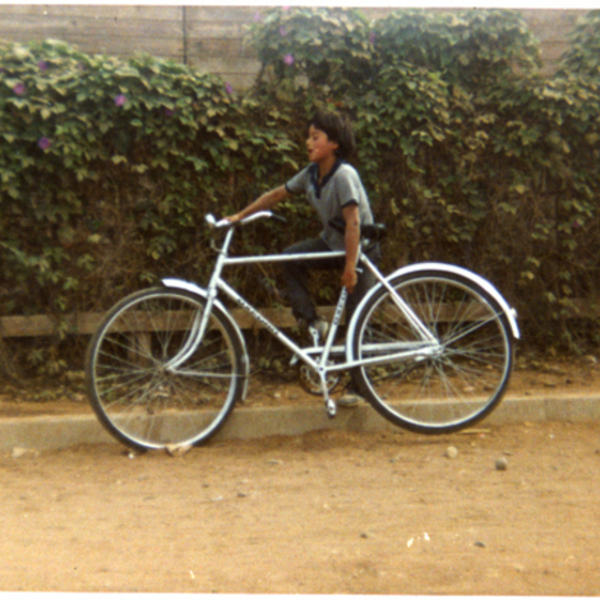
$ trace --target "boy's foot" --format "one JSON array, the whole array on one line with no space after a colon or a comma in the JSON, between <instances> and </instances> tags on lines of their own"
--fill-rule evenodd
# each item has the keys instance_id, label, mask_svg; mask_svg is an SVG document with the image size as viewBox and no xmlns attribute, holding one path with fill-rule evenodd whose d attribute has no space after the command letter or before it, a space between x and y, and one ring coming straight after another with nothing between
<instances>
[{"instance_id":1,"label":"boy's foot","mask_svg":"<svg viewBox=\"0 0 600 600\"><path fill-rule=\"evenodd\" d=\"M308 330L316 344L320 341L325 340L329 327L328 322L321 318L318 318L313 321L307 324ZM317 337L315 341L315 333Z\"/></svg>"},{"instance_id":2,"label":"boy's foot","mask_svg":"<svg viewBox=\"0 0 600 600\"><path fill-rule=\"evenodd\" d=\"M340 407L347 408L354 408L365 402L364 398L359 394L355 391L347 390L337 402L336 404Z\"/></svg>"}]
</instances>

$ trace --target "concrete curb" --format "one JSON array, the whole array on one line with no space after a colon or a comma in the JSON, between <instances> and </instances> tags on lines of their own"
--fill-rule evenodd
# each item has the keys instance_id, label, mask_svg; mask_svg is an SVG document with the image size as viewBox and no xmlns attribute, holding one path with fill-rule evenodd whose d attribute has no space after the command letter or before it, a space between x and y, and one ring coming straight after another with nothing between
<instances>
[{"instance_id":1,"label":"concrete curb","mask_svg":"<svg viewBox=\"0 0 600 600\"><path fill-rule=\"evenodd\" d=\"M253 439L273 435L298 435L311 431L327 429L347 430L356 432L386 430L403 431L383 419L371 406L365 405L352 409L339 409L335 419L328 418L320 402L316 407L253 408L237 407L222 430L213 439L217 440L236 439ZM50 450L83 444L118 443L101 426L95 415L78 415L47 416L0 419L0 450L23 448L35 450ZM480 426L527 422L561 421L580 422L600 421L600 397L523 398L505 398L498 407Z\"/></svg>"}]
</instances>

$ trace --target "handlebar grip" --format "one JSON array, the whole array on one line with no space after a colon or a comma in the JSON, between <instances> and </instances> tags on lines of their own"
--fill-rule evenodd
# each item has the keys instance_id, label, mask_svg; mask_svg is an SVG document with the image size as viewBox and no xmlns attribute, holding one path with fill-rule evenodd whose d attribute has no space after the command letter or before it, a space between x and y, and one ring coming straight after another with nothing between
<instances>
[{"instance_id":1,"label":"handlebar grip","mask_svg":"<svg viewBox=\"0 0 600 600\"><path fill-rule=\"evenodd\" d=\"M275 213L271 213L271 218L272 218L276 221L283 224L287 223L287 219L284 217Z\"/></svg>"},{"instance_id":2,"label":"handlebar grip","mask_svg":"<svg viewBox=\"0 0 600 600\"><path fill-rule=\"evenodd\" d=\"M232 225L228 220L224 218L217 221L213 214L205 214L205 220L207 224L211 229L227 227Z\"/></svg>"}]
</instances>

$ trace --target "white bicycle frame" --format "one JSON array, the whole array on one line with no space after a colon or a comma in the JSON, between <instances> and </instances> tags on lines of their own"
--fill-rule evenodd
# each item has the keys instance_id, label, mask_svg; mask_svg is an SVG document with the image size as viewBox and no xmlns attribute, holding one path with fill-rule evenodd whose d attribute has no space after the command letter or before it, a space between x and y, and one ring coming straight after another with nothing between
<instances>
[{"instance_id":1,"label":"white bicycle frame","mask_svg":"<svg viewBox=\"0 0 600 600\"><path fill-rule=\"evenodd\" d=\"M196 316L186 343L177 355L164 368L175 372L195 351L202 340L214 305L220 291L248 312L297 357L316 371L319 376L328 412L332 417L335 413L335 404L328 397L326 380L327 374L333 371L345 370L360 366L382 364L409 358L432 356L442 350L439 341L420 320L411 308L396 292L389 282L360 249L357 261L363 267L372 272L378 282L388 290L395 304L422 339L418 341L366 345L363 349L372 355L366 358L353 359L350 351L345 347L332 345L341 320L348 295L346 289L342 288L324 346L300 347L227 283L221 276L225 266L342 257L346 256L344 251L333 251L317 253L266 255L239 257L230 257L228 253L235 228L226 219L218 222L211 215L206 216L207 223L213 228L227 228L224 241L220 249L208 287L204 289L188 282L176 279L165 279L162 283L168 287L185 289L206 298L206 308ZM502 306L509 319L514 335L519 338L513 313L499 293L485 280L466 270L456 267L459 271L478 283L484 282L502 302ZM248 224L259 219L271 217L273 213L261 210L240 222L236 226ZM346 360L329 364L331 354L339 355L346 351ZM356 310L355 317L359 314L360 308L378 285L374 287ZM431 266L451 267L432 262ZM354 318L348 331L353 329Z\"/></svg>"}]
</instances>

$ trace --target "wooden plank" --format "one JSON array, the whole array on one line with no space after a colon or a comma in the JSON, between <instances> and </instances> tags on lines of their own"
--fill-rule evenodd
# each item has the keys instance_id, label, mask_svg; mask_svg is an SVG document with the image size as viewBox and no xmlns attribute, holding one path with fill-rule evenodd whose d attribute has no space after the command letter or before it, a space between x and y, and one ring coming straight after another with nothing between
<instances>
[{"instance_id":1,"label":"wooden plank","mask_svg":"<svg viewBox=\"0 0 600 600\"><path fill-rule=\"evenodd\" d=\"M182 37L182 19L161 21L146 19L92 18L67 18L51 16L41 18L25 16L8 15L0 18L0 33L18 33L24 35L36 34L46 37L67 37L74 33L80 33L92 36L118 36L138 38L156 37L161 38Z\"/></svg>"},{"instance_id":2,"label":"wooden plank","mask_svg":"<svg viewBox=\"0 0 600 600\"><path fill-rule=\"evenodd\" d=\"M230 40L238 40L241 42L246 33L242 25L236 25L229 23L201 22L190 22L186 19L186 31L190 39L218 38Z\"/></svg>"},{"instance_id":3,"label":"wooden plank","mask_svg":"<svg viewBox=\"0 0 600 600\"><path fill-rule=\"evenodd\" d=\"M214 59L219 58L231 60L242 59L255 59L254 53L249 50L244 48L241 40L237 39L226 39L188 38L188 55L204 59Z\"/></svg>"},{"instance_id":4,"label":"wooden plank","mask_svg":"<svg viewBox=\"0 0 600 600\"><path fill-rule=\"evenodd\" d=\"M44 315L16 316L0 317L0 337L4 338L23 337L41 337L57 335L57 319ZM90 335L95 332L104 317L105 313L83 313L76 315L64 315L61 320L68 325L67 329L70 334ZM561 310L565 311L567 318L575 318L594 319L600 317L600 298L574 299L569 307L557 308L557 312ZM293 316L290 308L265 308L260 310L261 314L278 327L285 328L296 326L296 321ZM242 329L256 329L264 328L262 324L254 319L249 313L242 309L231 309L231 315ZM335 309L334 305L319 307L319 312L327 319L331 319ZM437 314L443 319L455 312L451 306L440 308ZM182 327L190 321L186 318L181 318ZM469 317L477 319L477 314L473 311Z\"/></svg>"},{"instance_id":5,"label":"wooden plank","mask_svg":"<svg viewBox=\"0 0 600 600\"><path fill-rule=\"evenodd\" d=\"M128 57L133 55L137 52L145 52L159 58L170 59L181 63L183 59L183 45L181 39L165 40L151 38L141 41L136 38L126 38L103 36L89 36L83 33L59 38L75 47L82 52L92 55L97 54L103 54L114 56ZM22 42L22 35L3 35L0 30L0 39L10 42ZM48 38L41 35L37 37L31 36L28 41L42 41Z\"/></svg>"},{"instance_id":6,"label":"wooden plank","mask_svg":"<svg viewBox=\"0 0 600 600\"><path fill-rule=\"evenodd\" d=\"M131 5L123 4L97 5L82 3L78 4L0 4L0 21L6 15L29 16L56 16L65 18L116 19L151 19L159 21L170 20L181 20L183 11L181 6L155 5Z\"/></svg>"},{"instance_id":7,"label":"wooden plank","mask_svg":"<svg viewBox=\"0 0 600 600\"><path fill-rule=\"evenodd\" d=\"M263 13L273 7L265 6L232 6L224 5L216 6L200 5L198 6L186 6L186 19L190 21L197 21L228 22L241 24L253 22L256 15Z\"/></svg>"},{"instance_id":8,"label":"wooden plank","mask_svg":"<svg viewBox=\"0 0 600 600\"><path fill-rule=\"evenodd\" d=\"M57 335L58 319L45 315L36 315L32 316L18 316L0 317L0 337L4 338L25 337L44 337ZM61 320L67 325L67 330L69 334L89 335L95 332L104 317L104 313L84 313L76 315L64 315ZM289 308L282 309L264 309L259 311L278 327L291 327L297 324ZM262 328L262 325L243 309L232 309L231 314L242 329ZM334 307L323 307L318 310L328 317L332 314ZM183 324L189 321L182 319Z\"/></svg>"},{"instance_id":9,"label":"wooden plank","mask_svg":"<svg viewBox=\"0 0 600 600\"><path fill-rule=\"evenodd\" d=\"M232 59L206 58L190 53L188 57L188 61L190 65L200 70L220 75L230 83L228 78L235 75L240 75L249 76L253 81L260 68L260 62L252 59Z\"/></svg>"}]
</instances>

